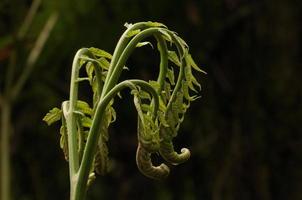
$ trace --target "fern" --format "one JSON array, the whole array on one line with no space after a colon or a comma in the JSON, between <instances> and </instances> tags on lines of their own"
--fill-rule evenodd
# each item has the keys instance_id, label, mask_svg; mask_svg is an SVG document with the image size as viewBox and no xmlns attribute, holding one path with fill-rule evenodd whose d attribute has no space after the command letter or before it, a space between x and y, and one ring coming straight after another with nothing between
<instances>
[{"instance_id":1,"label":"fern","mask_svg":"<svg viewBox=\"0 0 302 200\"><path fill-rule=\"evenodd\" d=\"M107 131L116 118L116 113L114 107L114 99L116 95L120 95L120 91L129 88L133 97L133 101L138 114L137 121L137 130L138 146L136 156L136 162L139 170L147 177L159 180L167 177L170 171L168 164L176 165L187 161L190 156L190 150L182 148L180 154L176 152L173 145L173 140L177 135L186 112L192 101L196 100L201 86L193 75L194 71L206 73L197 66L190 53L185 41L174 32L169 30L165 25L157 22L141 22L133 24L125 23L126 30L119 40L113 55L103 50L95 48L84 48L79 50L75 56L72 68L70 96L70 100L62 102L62 108L53 108L43 119L49 126L60 119L62 123L60 130L60 146L70 167L71 195L70 200L79 200L84 198L87 188L96 177L95 173L105 175L110 169L108 141L110 133ZM127 60L135 48L139 48L146 45L154 46L146 38L152 36L157 40L157 48L160 54L160 71L157 80L144 81L135 79L119 81L120 75L124 69L128 69L125 65ZM88 103L78 99L78 86L84 81L88 81L94 96L92 102ZM153 165L151 157L155 153L161 155L167 164L163 163L158 166ZM79 77L79 71L84 68L86 72L87 77Z\"/></svg>"}]
</instances>

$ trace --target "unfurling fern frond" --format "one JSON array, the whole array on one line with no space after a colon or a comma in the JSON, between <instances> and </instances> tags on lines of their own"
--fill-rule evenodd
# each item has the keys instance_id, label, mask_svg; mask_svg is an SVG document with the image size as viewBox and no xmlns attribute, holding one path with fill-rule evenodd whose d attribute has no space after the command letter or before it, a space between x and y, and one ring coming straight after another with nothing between
<instances>
[{"instance_id":1,"label":"unfurling fern frond","mask_svg":"<svg viewBox=\"0 0 302 200\"><path fill-rule=\"evenodd\" d=\"M136 157L136 161L138 168L141 172L141 173L150 178L154 179L161 180L167 177L168 176L170 171L168 166L162 163L161 165L157 166L153 166L151 159L151 153L148 151L139 143L137 148Z\"/></svg>"},{"instance_id":2,"label":"unfurling fern frond","mask_svg":"<svg viewBox=\"0 0 302 200\"><path fill-rule=\"evenodd\" d=\"M163 139L160 143L160 151L159 149L160 154L165 160L171 164L176 165L186 162L190 157L190 153L189 149L185 148L183 148L181 149L181 153L179 154L176 152L175 152L173 144L172 139L167 140ZM170 134L168 132L172 130L168 127L162 127L161 130L161 136ZM167 132L166 133L162 133L165 132Z\"/></svg>"},{"instance_id":3,"label":"unfurling fern frond","mask_svg":"<svg viewBox=\"0 0 302 200\"><path fill-rule=\"evenodd\" d=\"M137 132L138 130L138 139L140 143L144 148L150 152L156 152L158 151L160 146L159 141L160 141L159 134L159 129L157 121L153 118L152 117L152 104L142 104L141 99L142 98L143 98L147 95L139 89L140 90L132 90L132 92L131 92L134 96L134 104L138 113ZM144 105L144 111L142 107L142 106Z\"/></svg>"},{"instance_id":4,"label":"unfurling fern frond","mask_svg":"<svg viewBox=\"0 0 302 200\"><path fill-rule=\"evenodd\" d=\"M107 145L109 138L108 128L115 121L116 115L113 105L115 96L120 94L121 90L129 87L134 98L134 104L138 114L137 129L138 146L136 154L136 162L139 170L147 177L160 180L168 176L170 169L164 162L158 166L154 166L151 159L152 154L161 155L166 163L175 165L185 162L190 158L190 151L186 148L182 148L180 154L174 149L173 140L177 135L186 112L191 102L199 98L198 93L201 87L194 75L193 71L204 72L196 64L189 52L189 48L185 41L174 32L169 30L167 26L157 22L140 22L133 24L125 24L127 29L121 37L114 51L113 55L103 50L95 48L82 48L75 55L72 67L69 101L62 102L62 109L57 108L53 109L42 119L49 125L61 119L62 123L60 130L61 135L60 145L70 166L71 194L75 199L84 199L86 188L95 180L95 172L101 175L106 174L109 170L109 151ZM157 80L146 81L135 79L120 81L121 74L124 69L129 69L125 66L129 57L135 49L148 45L153 46L147 38L151 36L155 38L160 57L159 72ZM79 84L89 83L93 94L91 103L79 100L78 94ZM86 76L80 78L80 71L83 67L86 72Z\"/></svg>"}]
</instances>

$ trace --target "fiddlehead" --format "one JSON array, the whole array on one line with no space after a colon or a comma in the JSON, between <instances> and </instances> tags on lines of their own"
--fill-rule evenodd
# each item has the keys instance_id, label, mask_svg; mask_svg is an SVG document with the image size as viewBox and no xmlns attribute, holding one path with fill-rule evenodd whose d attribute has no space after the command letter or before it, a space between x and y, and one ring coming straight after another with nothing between
<instances>
[{"instance_id":1,"label":"fiddlehead","mask_svg":"<svg viewBox=\"0 0 302 200\"><path fill-rule=\"evenodd\" d=\"M155 167L156 166L153 166L151 159L151 153L148 151L143 147L142 147L141 143L139 143L137 148L136 157L136 162L139 170L146 176L153 179L157 179L159 180L163 179L167 177L170 171L167 165L163 164L160 165Z\"/></svg>"}]
</instances>

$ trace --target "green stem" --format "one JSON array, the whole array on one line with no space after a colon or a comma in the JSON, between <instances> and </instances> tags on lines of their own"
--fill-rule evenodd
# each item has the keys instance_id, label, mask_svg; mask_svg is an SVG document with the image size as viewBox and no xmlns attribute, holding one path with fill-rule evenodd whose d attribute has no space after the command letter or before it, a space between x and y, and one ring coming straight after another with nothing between
<instances>
[{"instance_id":1,"label":"green stem","mask_svg":"<svg viewBox=\"0 0 302 200\"><path fill-rule=\"evenodd\" d=\"M11 130L10 131L11 113L11 106L8 100L4 99L3 98L2 104L1 125L1 140L0 138L1 144L1 174L1 197L0 199L6 200L10 200L10 161L9 157L10 153L9 149L9 141Z\"/></svg>"},{"instance_id":2,"label":"green stem","mask_svg":"<svg viewBox=\"0 0 302 200\"><path fill-rule=\"evenodd\" d=\"M83 153L85 145L84 140L84 136L83 138L84 131L82 125L81 127L81 122L80 118L77 119L78 135L78 150L79 160L83 159L82 158Z\"/></svg>"},{"instance_id":3,"label":"green stem","mask_svg":"<svg viewBox=\"0 0 302 200\"><path fill-rule=\"evenodd\" d=\"M118 42L114 51L112 59L110 63L110 65L105 82L104 87L104 88L107 87L107 84L110 77L112 73L115 68L116 64L118 61L123 51L131 38L130 38L127 36L130 31L138 29L145 28L145 24L144 22L140 22L133 25L125 31L121 37L120 38ZM101 96L104 96L105 94L106 93L102 93Z\"/></svg>"},{"instance_id":4,"label":"green stem","mask_svg":"<svg viewBox=\"0 0 302 200\"><path fill-rule=\"evenodd\" d=\"M80 57L89 51L87 50L89 49L83 48L78 51L75 56L73 61L70 85L70 94L69 105L66 116L67 129L68 133L68 142L69 162L70 184L70 199L74 199L75 187L77 180L76 174L79 168L79 159L77 143L78 139L77 128L76 123L76 116L74 112L76 109L76 105L78 98L78 86L79 82L77 80L79 76L80 63Z\"/></svg>"},{"instance_id":5,"label":"green stem","mask_svg":"<svg viewBox=\"0 0 302 200\"><path fill-rule=\"evenodd\" d=\"M83 157L80 168L78 174L78 179L76 183L74 194L76 196L71 200L82 200L85 198L87 181L88 179L90 169L92 165L93 160L95 151L96 151L98 140L101 139L100 134L100 130L102 118L106 108L109 103L115 96L119 92L124 89L128 87L129 88L134 89L136 84L144 90L152 94L155 104L155 113L156 115L159 105L159 99L156 91L147 82L140 80L127 80L118 84L112 89L108 93L98 104L92 123L88 136L86 145L84 151Z\"/></svg>"},{"instance_id":6,"label":"green stem","mask_svg":"<svg viewBox=\"0 0 302 200\"><path fill-rule=\"evenodd\" d=\"M133 51L136 47L137 44L145 38L150 36L154 34L159 32L159 28L149 28L142 31L134 37L133 38L128 44L120 56L117 63L116 64L111 75L107 81L107 84L104 86L101 99L107 94L107 92L111 90L116 84L126 62L128 58Z\"/></svg>"},{"instance_id":7,"label":"green stem","mask_svg":"<svg viewBox=\"0 0 302 200\"><path fill-rule=\"evenodd\" d=\"M158 46L160 54L160 70L157 82L159 83L159 88L157 92L160 94L163 89L164 82L166 77L168 64L168 57L167 53L168 51L166 43L164 39L159 35L157 35L155 36L158 42Z\"/></svg>"},{"instance_id":8,"label":"green stem","mask_svg":"<svg viewBox=\"0 0 302 200\"><path fill-rule=\"evenodd\" d=\"M180 43L175 37L173 33L170 33L171 36L177 48L178 53L181 60L180 70L179 72L177 81L173 91L170 99L167 106L167 110L171 109L172 104L175 100L177 93L181 87L181 85L183 80L184 74L184 67L186 66L186 62L184 56L185 51L186 51Z\"/></svg>"},{"instance_id":9,"label":"green stem","mask_svg":"<svg viewBox=\"0 0 302 200\"><path fill-rule=\"evenodd\" d=\"M78 90L79 82L77 81L79 77L80 63L80 59L85 59L88 55L87 61L93 62L97 81L98 85L97 91L100 95L101 91L101 83L102 85L101 76L101 69L98 63L93 55L87 48L83 48L78 51L75 56L73 61L71 78L70 93L69 105L68 106L66 118L67 123L68 139L69 164L70 180L70 199L74 200L81 196L81 198L84 198L85 190L80 191L80 194L76 189L77 185L81 184L81 180L78 179L78 173L80 161L80 156L79 151L83 152L82 151L78 144L80 138L77 131L77 120L75 112L76 110L76 105L78 98Z\"/></svg>"}]
</instances>

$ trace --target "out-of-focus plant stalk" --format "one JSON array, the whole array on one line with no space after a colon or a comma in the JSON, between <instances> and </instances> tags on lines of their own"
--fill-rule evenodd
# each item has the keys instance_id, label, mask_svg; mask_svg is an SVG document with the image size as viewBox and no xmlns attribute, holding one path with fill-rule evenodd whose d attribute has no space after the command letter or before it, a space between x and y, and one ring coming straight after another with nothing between
<instances>
[{"instance_id":1,"label":"out-of-focus plant stalk","mask_svg":"<svg viewBox=\"0 0 302 200\"><path fill-rule=\"evenodd\" d=\"M1 176L0 174L1 183L0 200L11 200L10 190L11 191L11 176L10 168L11 170L10 159L10 137L12 133L11 126L11 112L14 105L14 101L19 95L24 85L28 79L42 51L51 31L56 23L58 18L58 13L54 11L50 16L45 24L36 41L27 59L22 73L15 83L13 85L16 56L14 52L12 52L10 65L8 67L6 77L5 86L5 90L1 97L1 105L0 103L1 111L1 137L0 141L1 149L0 165L1 169ZM40 0L35 0L32 5L21 29L18 35L19 39L23 39L36 13L37 9L40 4Z\"/></svg>"},{"instance_id":2,"label":"out-of-focus plant stalk","mask_svg":"<svg viewBox=\"0 0 302 200\"><path fill-rule=\"evenodd\" d=\"M10 161L9 157L10 153L9 143L9 139L11 131L10 127L11 117L11 107L10 102L3 98L1 112L2 110L1 117L1 168L1 199L9 200L10 198Z\"/></svg>"}]
</instances>

